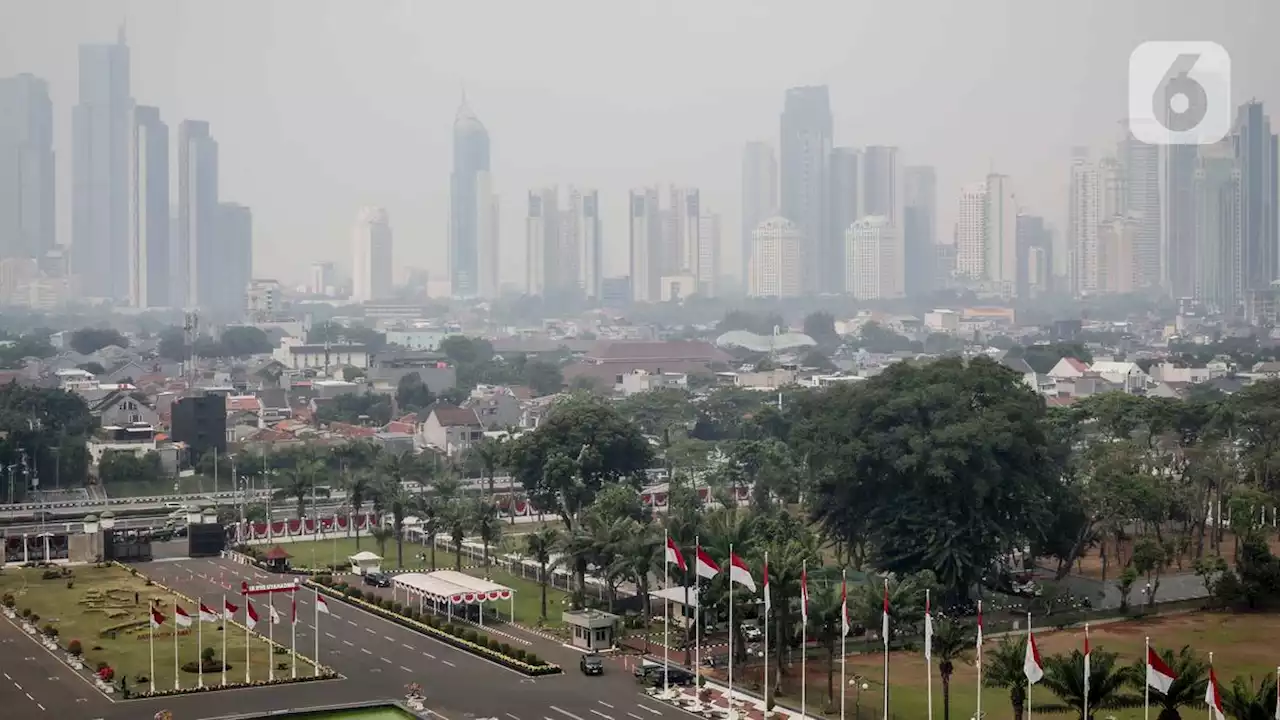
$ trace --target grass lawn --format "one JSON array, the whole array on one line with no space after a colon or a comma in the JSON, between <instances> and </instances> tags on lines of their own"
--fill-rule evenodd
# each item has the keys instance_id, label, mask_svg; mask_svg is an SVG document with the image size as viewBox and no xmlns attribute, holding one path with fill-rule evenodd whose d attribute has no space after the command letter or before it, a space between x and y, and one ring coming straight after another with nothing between
<instances>
[{"instance_id":1,"label":"grass lawn","mask_svg":"<svg viewBox=\"0 0 1280 720\"><path fill-rule=\"evenodd\" d=\"M547 603L548 619L540 624L541 606L540 585L534 580L520 577L495 567L489 571L488 578L493 582L510 587L515 591L514 609L517 622L528 627L543 627L551 631L562 628L561 613L568 604L568 594L549 585L547 589ZM482 578L487 575L482 568L465 569L466 574ZM496 606L500 614L505 618L509 608L499 603Z\"/></svg>"},{"instance_id":2,"label":"grass lawn","mask_svg":"<svg viewBox=\"0 0 1280 720\"><path fill-rule=\"evenodd\" d=\"M59 630L58 643L64 648L73 639L80 640L87 666L93 669L100 660L116 669L116 677L127 676L130 686L139 689L135 677L150 675L148 605L153 600L158 601L167 622L154 639L156 689L174 688L173 606L176 600L197 621L199 609L119 567L74 567L73 586L68 588L66 579L42 580L42 568L11 568L0 574L0 592L15 595L15 611L27 608L39 616L38 627L50 623ZM228 626L227 646L228 680L244 682L246 638L242 627ZM253 679L267 679L270 661L290 663L289 655L273 655L265 638L254 634L250 640L250 665ZM180 663L197 661L200 651L196 622L178 637L177 650ZM203 645L214 649L216 658L222 656L221 626L203 623ZM100 636L101 629L133 622L137 626L119 631L115 637ZM198 674L179 671L181 687L195 686ZM221 672L205 673L205 685L217 685L221 679ZM299 658L297 671L302 675L313 673L313 667ZM287 646L288 626L283 624L276 628ZM216 607L217 602L210 598L206 604ZM283 673L286 678L290 671L287 666Z\"/></svg>"},{"instance_id":3,"label":"grass lawn","mask_svg":"<svg viewBox=\"0 0 1280 720\"><path fill-rule=\"evenodd\" d=\"M1135 622L1105 624L1090 628L1091 647L1119 653L1121 662L1134 662L1142 660L1146 635L1158 649L1177 649L1186 644L1204 653L1215 651L1215 667L1221 684L1226 685L1237 675L1260 679L1276 670L1275 638L1280 637L1280 615L1239 615L1196 613ZM911 720L927 717L926 668L921 654L893 653L890 658L890 717ZM854 705L857 701L861 718L880 718L883 694L883 660L879 653L848 657L846 680L862 679L846 691L846 717L855 720ZM951 718L971 718L976 707L977 673L971 656L956 665L951 688ZM808 664L808 711L815 713L826 707L826 663L812 655ZM1083 646L1083 631L1072 631L1036 633L1041 655L1070 652ZM983 715L990 720L1006 720L1013 717L1007 690L983 688ZM799 665L791 668L784 681L785 703L799 705ZM1140 707L1135 710L1099 710L1098 719L1114 716L1117 720L1139 720L1143 714ZM762 673L758 665L747 668L735 668L735 682L759 682ZM935 717L942 717L941 685L935 662L932 672ZM1045 690L1034 688L1032 702L1056 703L1056 699ZM839 666L837 661L835 676L835 704L832 715L839 716ZM868 684L859 701L856 684ZM992 648L999 640L989 640L986 647Z\"/></svg>"}]
</instances>

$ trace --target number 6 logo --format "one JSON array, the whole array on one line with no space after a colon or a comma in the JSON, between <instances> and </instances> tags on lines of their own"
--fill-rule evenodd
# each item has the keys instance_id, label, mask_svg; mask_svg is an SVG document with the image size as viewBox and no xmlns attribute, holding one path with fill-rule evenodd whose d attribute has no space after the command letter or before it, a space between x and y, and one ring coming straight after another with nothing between
<instances>
[{"instance_id":1,"label":"number 6 logo","mask_svg":"<svg viewBox=\"0 0 1280 720\"><path fill-rule=\"evenodd\" d=\"M1140 45L1131 54L1129 68L1129 124L1131 133L1141 142L1163 145L1199 145L1216 143L1226 137L1231 127L1231 59L1223 47L1213 42L1192 42L1150 42Z\"/></svg>"}]
</instances>

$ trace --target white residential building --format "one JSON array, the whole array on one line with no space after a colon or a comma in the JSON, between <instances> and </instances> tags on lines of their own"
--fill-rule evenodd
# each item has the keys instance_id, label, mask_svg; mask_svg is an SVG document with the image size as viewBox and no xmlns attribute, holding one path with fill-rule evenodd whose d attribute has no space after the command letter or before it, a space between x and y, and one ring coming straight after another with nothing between
<instances>
[{"instance_id":1,"label":"white residential building","mask_svg":"<svg viewBox=\"0 0 1280 720\"><path fill-rule=\"evenodd\" d=\"M587 301L598 302L601 298L601 288L603 276L603 247L598 192L593 189L570 188L570 212L572 216L572 225L577 232L578 270L578 285Z\"/></svg>"},{"instance_id":2,"label":"white residential building","mask_svg":"<svg viewBox=\"0 0 1280 720\"><path fill-rule=\"evenodd\" d=\"M560 241L558 223L559 217L557 188L550 187L529 192L525 231L526 241L526 291L529 295L540 296L555 288L559 245Z\"/></svg>"},{"instance_id":3,"label":"white residential building","mask_svg":"<svg viewBox=\"0 0 1280 720\"><path fill-rule=\"evenodd\" d=\"M483 298L495 298L500 295L499 274L499 259L501 251L499 228L499 200L493 189L492 174L486 170L475 173L476 197L476 263L477 295Z\"/></svg>"},{"instance_id":4,"label":"white residential building","mask_svg":"<svg viewBox=\"0 0 1280 720\"><path fill-rule=\"evenodd\" d=\"M1078 150L1072 162L1069 192L1068 227L1068 252L1071 259L1070 269L1073 292L1078 295L1090 295L1099 291L1099 255L1098 234L1103 196L1098 168L1082 150ZM1119 197L1116 186L1112 184L1107 196L1114 201ZM1109 181L1113 183L1119 176L1111 164L1108 176Z\"/></svg>"},{"instance_id":5,"label":"white residential building","mask_svg":"<svg viewBox=\"0 0 1280 720\"><path fill-rule=\"evenodd\" d=\"M392 286L393 265L392 244L392 233L387 212L381 207L366 207L361 209L353 232L352 247L353 256L351 301L358 303L384 299L389 296Z\"/></svg>"},{"instance_id":6,"label":"white residential building","mask_svg":"<svg viewBox=\"0 0 1280 720\"><path fill-rule=\"evenodd\" d=\"M1017 243L1017 208L1011 178L1004 175L992 174L987 177L984 219L984 261L986 280L999 290L1003 296L1013 296L1019 273Z\"/></svg>"},{"instance_id":7,"label":"white residential building","mask_svg":"<svg viewBox=\"0 0 1280 720\"><path fill-rule=\"evenodd\" d=\"M662 226L657 187L631 190L629 214L629 247L632 299L637 302L657 302L660 296Z\"/></svg>"},{"instance_id":8,"label":"white residential building","mask_svg":"<svg viewBox=\"0 0 1280 720\"><path fill-rule=\"evenodd\" d=\"M977 183L965 186L961 190L960 203L956 229L956 272L961 278L977 281L986 279L985 229L985 215L987 207L987 187L985 183Z\"/></svg>"},{"instance_id":9,"label":"white residential building","mask_svg":"<svg viewBox=\"0 0 1280 720\"><path fill-rule=\"evenodd\" d=\"M773 148L769 143L756 141L747 143L743 152L742 175L742 241L741 245L742 281L745 286L749 277L749 265L754 245L754 232L761 222L775 215L778 211L778 162Z\"/></svg>"},{"instance_id":10,"label":"white residential building","mask_svg":"<svg viewBox=\"0 0 1280 720\"><path fill-rule=\"evenodd\" d=\"M698 293L705 297L715 297L717 280L720 274L721 265L720 252L720 214L704 213L700 219L698 227L699 234L698 247L697 279Z\"/></svg>"},{"instance_id":11,"label":"white residential building","mask_svg":"<svg viewBox=\"0 0 1280 720\"><path fill-rule=\"evenodd\" d=\"M787 219L780 217L774 217L761 222L753 234L753 245L749 266L748 295L755 297L798 297L803 293L804 261L804 238L798 227Z\"/></svg>"},{"instance_id":12,"label":"white residential building","mask_svg":"<svg viewBox=\"0 0 1280 720\"><path fill-rule=\"evenodd\" d=\"M849 227L845 234L845 291L858 299L865 300L898 297L902 294L900 278L897 274L900 230L892 225L887 217L876 215L862 218Z\"/></svg>"}]
</instances>

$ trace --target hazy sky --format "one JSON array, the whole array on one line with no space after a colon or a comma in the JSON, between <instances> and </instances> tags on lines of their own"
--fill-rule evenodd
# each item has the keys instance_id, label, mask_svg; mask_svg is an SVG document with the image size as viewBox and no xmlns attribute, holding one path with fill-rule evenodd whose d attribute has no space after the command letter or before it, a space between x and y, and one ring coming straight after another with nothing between
<instances>
[{"instance_id":1,"label":"hazy sky","mask_svg":"<svg viewBox=\"0 0 1280 720\"><path fill-rule=\"evenodd\" d=\"M174 135L180 119L207 119L221 147L221 197L252 206L255 216L255 275L303 282L309 261L331 259L348 268L350 228L360 204L383 204L391 215L398 269L414 264L444 275L452 121L463 88L492 135L493 173L502 204L503 281L523 279L525 196L529 188L549 183L595 186L602 192L606 274L626 273L626 192L636 185L676 182L701 187L705 205L723 215L723 268L738 266L740 153L748 139L776 141L783 94L787 86L826 83L831 89L837 145L898 144L908 164L934 164L939 174L940 235L949 239L960 187L995 169L1014 178L1020 203L1064 228L1067 160L1071 145L1111 148L1124 112L1128 55L1138 42L1153 39L1207 39L1221 43L1233 54L1235 98L1280 102L1280 50L1274 45L1280 1L1257 0L542 0L0 0L0 76L29 71L50 80L55 110L59 179L59 242L70 241L70 109L77 97L77 44L110 41L126 19L133 60L133 95L139 103L159 106Z\"/></svg>"}]
</instances>

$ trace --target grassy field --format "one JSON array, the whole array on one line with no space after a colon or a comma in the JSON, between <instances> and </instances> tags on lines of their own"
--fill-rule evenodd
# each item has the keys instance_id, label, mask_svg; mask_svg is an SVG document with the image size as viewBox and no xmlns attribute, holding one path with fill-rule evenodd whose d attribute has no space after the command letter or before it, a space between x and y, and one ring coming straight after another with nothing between
<instances>
[{"instance_id":1,"label":"grassy field","mask_svg":"<svg viewBox=\"0 0 1280 720\"><path fill-rule=\"evenodd\" d=\"M371 536L362 531L359 540L359 549L354 537L337 539L280 543L280 547L289 553L291 565L298 567L322 567L337 563L345 563L349 557L360 551L373 552L383 557L382 567L389 569L401 569L396 562L396 543L388 540L384 551ZM404 569L414 569L426 566L417 557L419 553L425 553L429 564L430 550L417 543L405 542L403 546ZM437 566L444 568L453 568L453 553L437 549ZM255 545L257 549L266 552L272 545Z\"/></svg>"},{"instance_id":2,"label":"grassy field","mask_svg":"<svg viewBox=\"0 0 1280 720\"><path fill-rule=\"evenodd\" d=\"M536 581L523 578L497 568L491 568L488 577L491 581L512 588L515 592L515 605L514 610L517 622L528 627L540 626L552 631L563 627L561 620L562 609L568 606L566 593L551 586L547 587L547 602L548 620L540 624L541 606L540 586ZM472 568L464 571L470 575L483 578L487 575L482 568ZM508 609L498 604L499 613L505 618Z\"/></svg>"},{"instance_id":3,"label":"grassy field","mask_svg":"<svg viewBox=\"0 0 1280 720\"><path fill-rule=\"evenodd\" d=\"M1220 682L1225 685L1238 675L1260 679L1276 670L1275 638L1280 638L1280 615L1233 615L1196 613L1158 618L1147 621L1106 624L1090 628L1090 642L1093 649L1120 653L1119 662L1141 661L1147 635L1157 649L1176 649L1186 644L1202 652L1215 651L1215 666ZM921 654L892 653L890 657L890 718L910 720L927 717L926 673L932 671L935 716L942 717L941 685L936 666L927 671ZM848 658L845 678L853 683L846 692L846 716L855 720L855 702L861 718L882 718L883 681L883 658L878 653ZM971 718L976 706L977 672L971 655L956 665L951 688L951 718ZM825 662L811 657L808 666L808 704L811 714L825 709L827 702L827 671ZM1083 632L1071 631L1036 633L1042 655L1065 653L1083 646ZM986 720L1008 720L1013 717L1007 690L984 688L982 692L983 713ZM799 666L789 669L779 700L790 705L799 705ZM1143 711L1137 710L1108 710L1098 712L1098 719L1113 717L1117 720L1140 720ZM735 668L735 682L760 682L761 668ZM1032 703L1056 704L1056 699L1045 690L1033 688ZM835 676L835 704L830 714L839 717L839 666L837 662ZM862 683L870 686L864 692L857 689ZM989 640L986 647L991 648L998 640Z\"/></svg>"},{"instance_id":4,"label":"grassy field","mask_svg":"<svg viewBox=\"0 0 1280 720\"><path fill-rule=\"evenodd\" d=\"M127 676L130 686L143 691L149 685L135 680L150 673L148 605L156 600L167 620L154 639L156 689L174 688L173 606L176 600L196 620L199 609L156 586L147 585L145 579L119 567L75 567L70 588L67 579L42 580L43 569L11 568L0 574L0 592L15 595L15 610L29 609L39 616L38 627L50 623L59 631L59 644L64 647L73 639L80 640L88 668L104 661L116 670L116 677ZM228 625L227 643L228 681L244 682L246 636L243 628ZM270 663L291 662L288 655L273 655L265 638L254 634L249 641L252 678L267 679ZM178 636L177 652L180 663L195 662L201 650L195 624ZM203 623L203 647L213 648L217 658L222 656L221 626ZM197 674L179 671L181 687L196 686ZM118 631L114 637L100 635L102 629L134 622L134 627ZM205 673L204 685L217 685L221 679L221 672ZM313 673L312 666L299 658L298 669L300 675ZM287 645L288 627L282 624L280 628ZM284 677L291 672L286 665Z\"/></svg>"}]
</instances>

